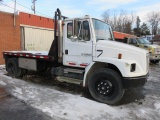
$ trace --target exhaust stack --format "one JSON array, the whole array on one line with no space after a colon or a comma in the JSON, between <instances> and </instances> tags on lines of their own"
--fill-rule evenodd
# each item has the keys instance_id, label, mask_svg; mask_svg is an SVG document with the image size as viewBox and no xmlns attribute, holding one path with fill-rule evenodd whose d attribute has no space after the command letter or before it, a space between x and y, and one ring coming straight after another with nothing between
<instances>
[{"instance_id":1,"label":"exhaust stack","mask_svg":"<svg viewBox=\"0 0 160 120\"><path fill-rule=\"evenodd\" d=\"M48 55L54 57L54 60L59 63L62 63L63 47L62 31L62 16L64 19L67 18L67 17L61 15L61 11L57 8L56 12L55 10L54 26L54 30L55 28L54 33L54 39L50 48Z\"/></svg>"},{"instance_id":2,"label":"exhaust stack","mask_svg":"<svg viewBox=\"0 0 160 120\"><path fill-rule=\"evenodd\" d=\"M58 62L60 62L61 64L62 60L63 46L62 32L62 19L61 12L58 8L57 10L58 20Z\"/></svg>"}]
</instances>

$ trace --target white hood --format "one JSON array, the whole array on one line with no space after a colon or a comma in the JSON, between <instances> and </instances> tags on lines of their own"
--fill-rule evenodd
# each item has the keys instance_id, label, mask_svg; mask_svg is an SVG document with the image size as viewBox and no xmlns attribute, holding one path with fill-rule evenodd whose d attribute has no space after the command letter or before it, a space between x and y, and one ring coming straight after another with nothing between
<instances>
[{"instance_id":1,"label":"white hood","mask_svg":"<svg viewBox=\"0 0 160 120\"><path fill-rule=\"evenodd\" d=\"M102 41L98 41L96 47L97 51L99 49L101 50L102 48L104 53L105 51L105 56L107 55L109 57L117 57L117 56L120 52L122 55L122 59L133 59L141 54L142 55L147 56L145 55L149 52L148 51L141 48L136 47L131 45L127 45L127 44L114 41L107 41L109 40L104 41L100 40Z\"/></svg>"}]
</instances>

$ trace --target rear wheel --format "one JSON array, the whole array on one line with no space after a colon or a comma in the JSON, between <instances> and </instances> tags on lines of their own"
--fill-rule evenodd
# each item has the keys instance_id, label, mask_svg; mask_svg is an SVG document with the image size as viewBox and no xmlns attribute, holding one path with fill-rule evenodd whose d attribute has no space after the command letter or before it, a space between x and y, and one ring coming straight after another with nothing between
<instances>
[{"instance_id":1,"label":"rear wheel","mask_svg":"<svg viewBox=\"0 0 160 120\"><path fill-rule=\"evenodd\" d=\"M7 60L6 69L7 67L7 72L11 75L13 75L17 78L22 76L22 69L18 67L18 62L17 58L10 58Z\"/></svg>"},{"instance_id":2,"label":"rear wheel","mask_svg":"<svg viewBox=\"0 0 160 120\"><path fill-rule=\"evenodd\" d=\"M115 104L120 101L123 96L124 92L124 89L122 83L122 79L118 73L113 70L106 68L98 70L96 72L95 71L89 80L88 83L89 90L93 98L98 101L101 102L112 105L113 104Z\"/></svg>"},{"instance_id":3,"label":"rear wheel","mask_svg":"<svg viewBox=\"0 0 160 120\"><path fill-rule=\"evenodd\" d=\"M159 63L159 60L150 60L151 63L155 64Z\"/></svg>"}]
</instances>

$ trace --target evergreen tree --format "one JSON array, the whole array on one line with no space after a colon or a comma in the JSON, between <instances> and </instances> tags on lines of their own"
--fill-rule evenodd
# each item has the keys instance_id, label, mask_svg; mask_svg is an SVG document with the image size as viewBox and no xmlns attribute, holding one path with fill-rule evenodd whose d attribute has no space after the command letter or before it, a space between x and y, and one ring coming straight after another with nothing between
<instances>
[{"instance_id":1,"label":"evergreen tree","mask_svg":"<svg viewBox=\"0 0 160 120\"><path fill-rule=\"evenodd\" d=\"M141 20L140 20L139 16L137 16L136 23L136 28L133 29L135 35L137 36L141 36L141 31L140 24Z\"/></svg>"},{"instance_id":2,"label":"evergreen tree","mask_svg":"<svg viewBox=\"0 0 160 120\"><path fill-rule=\"evenodd\" d=\"M141 26L141 35L150 35L150 31L146 23L143 23Z\"/></svg>"}]
</instances>

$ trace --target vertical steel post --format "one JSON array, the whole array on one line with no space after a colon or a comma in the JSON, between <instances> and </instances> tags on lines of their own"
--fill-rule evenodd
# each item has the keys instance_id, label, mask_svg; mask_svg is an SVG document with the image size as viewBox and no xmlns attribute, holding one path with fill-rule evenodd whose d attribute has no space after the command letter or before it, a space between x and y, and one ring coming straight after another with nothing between
<instances>
[{"instance_id":1,"label":"vertical steel post","mask_svg":"<svg viewBox=\"0 0 160 120\"><path fill-rule=\"evenodd\" d=\"M15 0L14 9L14 28L16 25L16 14L15 16L16 12L16 0Z\"/></svg>"}]
</instances>

